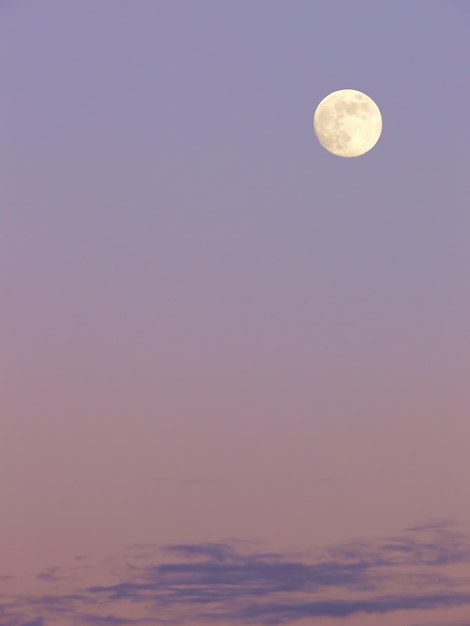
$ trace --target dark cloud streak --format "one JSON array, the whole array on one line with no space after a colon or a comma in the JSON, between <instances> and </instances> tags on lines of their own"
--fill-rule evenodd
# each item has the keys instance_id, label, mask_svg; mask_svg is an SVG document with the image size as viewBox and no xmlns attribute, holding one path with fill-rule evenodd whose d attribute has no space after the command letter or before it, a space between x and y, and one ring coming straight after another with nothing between
<instances>
[{"instance_id":1,"label":"dark cloud streak","mask_svg":"<svg viewBox=\"0 0 470 626\"><path fill-rule=\"evenodd\" d=\"M470 606L470 580L450 575L440 570L450 565L470 563L470 540L447 521L407 529L402 535L381 540L350 542L325 548L321 553L289 555L272 552L238 551L232 543L175 544L160 547L157 556L154 545L133 545L131 549L139 549L138 555L125 549L121 566L110 573L118 581L114 584L86 586L75 593L20 597L8 605L0 605L0 625L8 626L24 625L27 617L34 626L49 616L69 617L74 625L98 626L108 624L170 624L174 626L185 623L189 614L191 623L224 622L278 625L308 617L346 618L358 613L383 614L403 610L427 610ZM57 568L50 568L36 576L46 584L66 580ZM15 621L18 615L23 615L23 621ZM128 617L129 606L133 617Z\"/></svg>"}]
</instances>

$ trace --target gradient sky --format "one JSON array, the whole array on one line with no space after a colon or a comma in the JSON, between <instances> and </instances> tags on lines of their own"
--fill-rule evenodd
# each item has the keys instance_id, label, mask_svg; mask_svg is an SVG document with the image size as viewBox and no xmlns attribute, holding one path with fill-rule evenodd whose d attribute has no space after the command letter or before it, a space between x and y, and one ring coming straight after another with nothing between
<instances>
[{"instance_id":1,"label":"gradient sky","mask_svg":"<svg viewBox=\"0 0 470 626\"><path fill-rule=\"evenodd\" d=\"M1 0L0 13L0 626L221 625L470 626L470 307L469 114L470 4L464 1L276 0ZM353 160L335 157L318 145L312 123L315 107L331 90L360 89L376 101L383 115L383 135L371 152Z\"/></svg>"}]
</instances>

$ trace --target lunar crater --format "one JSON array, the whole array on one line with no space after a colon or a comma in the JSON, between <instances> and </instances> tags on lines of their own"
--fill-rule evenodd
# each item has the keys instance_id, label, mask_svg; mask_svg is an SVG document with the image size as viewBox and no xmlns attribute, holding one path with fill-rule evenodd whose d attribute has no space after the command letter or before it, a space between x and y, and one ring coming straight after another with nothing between
<instances>
[{"instance_id":1,"label":"lunar crater","mask_svg":"<svg viewBox=\"0 0 470 626\"><path fill-rule=\"evenodd\" d=\"M375 102L364 93L353 90L340 90L329 95L320 102L314 114L314 127L315 133L321 145L335 155L347 157L359 156L369 151L377 142L380 136L382 128L382 120L380 111Z\"/></svg>"}]
</instances>

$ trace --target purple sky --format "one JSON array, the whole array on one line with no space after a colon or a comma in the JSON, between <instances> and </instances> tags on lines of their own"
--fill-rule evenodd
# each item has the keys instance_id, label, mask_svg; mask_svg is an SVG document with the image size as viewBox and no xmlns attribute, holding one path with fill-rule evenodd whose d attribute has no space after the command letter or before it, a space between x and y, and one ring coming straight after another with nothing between
<instances>
[{"instance_id":1,"label":"purple sky","mask_svg":"<svg viewBox=\"0 0 470 626\"><path fill-rule=\"evenodd\" d=\"M0 626L207 625L470 626L470 309L469 112L470 4L464 1L214 0L0 0L0 547ZM316 140L312 123L315 107L331 90L355 88L371 96L383 112L383 132L377 145L361 158L343 159L327 153Z\"/></svg>"}]
</instances>

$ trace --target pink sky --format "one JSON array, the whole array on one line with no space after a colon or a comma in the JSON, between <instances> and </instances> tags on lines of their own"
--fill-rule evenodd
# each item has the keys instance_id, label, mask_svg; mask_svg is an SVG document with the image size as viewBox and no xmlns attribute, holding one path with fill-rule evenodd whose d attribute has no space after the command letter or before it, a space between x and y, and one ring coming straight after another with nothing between
<instances>
[{"instance_id":1,"label":"pink sky","mask_svg":"<svg viewBox=\"0 0 470 626\"><path fill-rule=\"evenodd\" d=\"M0 66L3 86L0 102L0 280L3 296L0 312L0 626L99 626L107 624L299 624L363 626L468 626L470 622L470 388L470 223L468 210L467 75L469 11L464 3L428 1L385 3L314 2L190 3L44 0L4 4L0 9ZM332 157L316 142L312 126L314 108L329 91L353 87L370 94L381 108L385 128L375 149L357 160Z\"/></svg>"}]
</instances>

